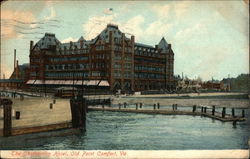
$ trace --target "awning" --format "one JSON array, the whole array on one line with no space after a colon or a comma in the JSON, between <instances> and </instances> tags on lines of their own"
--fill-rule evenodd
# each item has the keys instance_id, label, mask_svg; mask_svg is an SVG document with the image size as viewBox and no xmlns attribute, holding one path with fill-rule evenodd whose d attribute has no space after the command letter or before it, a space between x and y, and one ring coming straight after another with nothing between
<instances>
[{"instance_id":1,"label":"awning","mask_svg":"<svg viewBox=\"0 0 250 159\"><path fill-rule=\"evenodd\" d=\"M34 84L38 84L39 85L40 84L44 84L44 81L40 80L36 80Z\"/></svg>"},{"instance_id":2,"label":"awning","mask_svg":"<svg viewBox=\"0 0 250 159\"><path fill-rule=\"evenodd\" d=\"M47 80L46 79L45 84L51 85L49 84L54 84L54 80Z\"/></svg>"},{"instance_id":3,"label":"awning","mask_svg":"<svg viewBox=\"0 0 250 159\"><path fill-rule=\"evenodd\" d=\"M74 80L76 81L70 80L44 80L46 81L40 80L29 80L25 83L27 84L42 85L42 84L51 85L77 85L81 86L79 85L92 86L110 86L108 81L106 80L83 80L85 81L79 80Z\"/></svg>"},{"instance_id":4,"label":"awning","mask_svg":"<svg viewBox=\"0 0 250 159\"><path fill-rule=\"evenodd\" d=\"M70 80L66 80L64 83L64 85L72 85L77 81Z\"/></svg>"},{"instance_id":5,"label":"awning","mask_svg":"<svg viewBox=\"0 0 250 159\"><path fill-rule=\"evenodd\" d=\"M90 86L94 86L98 85L99 81L100 80L92 80L88 81L87 85Z\"/></svg>"},{"instance_id":6,"label":"awning","mask_svg":"<svg viewBox=\"0 0 250 159\"><path fill-rule=\"evenodd\" d=\"M110 86L108 81L104 80L102 80L99 84L98 86Z\"/></svg>"},{"instance_id":7,"label":"awning","mask_svg":"<svg viewBox=\"0 0 250 159\"><path fill-rule=\"evenodd\" d=\"M81 80L77 80L79 81L75 81L74 84L77 85L87 85L88 81L87 80L83 81Z\"/></svg>"},{"instance_id":8,"label":"awning","mask_svg":"<svg viewBox=\"0 0 250 159\"><path fill-rule=\"evenodd\" d=\"M29 80L25 83L28 84L34 84L35 82L35 80Z\"/></svg>"}]
</instances>

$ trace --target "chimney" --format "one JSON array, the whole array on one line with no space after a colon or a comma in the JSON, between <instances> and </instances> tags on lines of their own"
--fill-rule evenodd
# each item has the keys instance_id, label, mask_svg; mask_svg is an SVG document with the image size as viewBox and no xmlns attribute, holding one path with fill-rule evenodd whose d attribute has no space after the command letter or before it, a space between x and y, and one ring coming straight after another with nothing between
<instances>
[{"instance_id":1,"label":"chimney","mask_svg":"<svg viewBox=\"0 0 250 159\"><path fill-rule=\"evenodd\" d=\"M33 41L30 41L30 50L32 50L33 46Z\"/></svg>"},{"instance_id":2,"label":"chimney","mask_svg":"<svg viewBox=\"0 0 250 159\"><path fill-rule=\"evenodd\" d=\"M16 49L14 49L14 71L16 67Z\"/></svg>"},{"instance_id":3,"label":"chimney","mask_svg":"<svg viewBox=\"0 0 250 159\"><path fill-rule=\"evenodd\" d=\"M168 44L168 48L171 49L171 44Z\"/></svg>"},{"instance_id":4,"label":"chimney","mask_svg":"<svg viewBox=\"0 0 250 159\"><path fill-rule=\"evenodd\" d=\"M19 72L18 59L16 62L16 79L18 79Z\"/></svg>"},{"instance_id":5,"label":"chimney","mask_svg":"<svg viewBox=\"0 0 250 159\"><path fill-rule=\"evenodd\" d=\"M135 36L133 35L132 34L131 39L132 43L136 42L135 41Z\"/></svg>"}]
</instances>

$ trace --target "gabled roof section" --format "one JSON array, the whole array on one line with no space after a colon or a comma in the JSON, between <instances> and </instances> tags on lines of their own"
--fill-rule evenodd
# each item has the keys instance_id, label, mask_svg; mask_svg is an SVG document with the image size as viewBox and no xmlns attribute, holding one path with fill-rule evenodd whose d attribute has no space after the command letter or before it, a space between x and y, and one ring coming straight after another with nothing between
<instances>
[{"instance_id":1,"label":"gabled roof section","mask_svg":"<svg viewBox=\"0 0 250 159\"><path fill-rule=\"evenodd\" d=\"M83 41L87 41L82 37L84 36L81 36L78 41L78 42Z\"/></svg>"},{"instance_id":2,"label":"gabled roof section","mask_svg":"<svg viewBox=\"0 0 250 159\"><path fill-rule=\"evenodd\" d=\"M168 44L164 37L163 37L160 42L159 41L158 47L161 51L162 52L166 53L168 50Z\"/></svg>"},{"instance_id":3,"label":"gabled roof section","mask_svg":"<svg viewBox=\"0 0 250 159\"><path fill-rule=\"evenodd\" d=\"M109 33L111 30L113 34L112 34L114 38L120 39L121 37L122 39L122 33L119 29L117 25L112 24L108 24L106 28L98 35L93 39L92 38L91 42L94 43L99 39L101 39L105 41L106 42L110 41L109 40ZM125 35L125 39L128 39L130 38L127 38Z\"/></svg>"},{"instance_id":4,"label":"gabled roof section","mask_svg":"<svg viewBox=\"0 0 250 159\"><path fill-rule=\"evenodd\" d=\"M52 47L50 46L57 46L61 44L59 40L55 37L55 34L47 33L45 33L45 36L36 43L34 47L36 49L48 49Z\"/></svg>"}]
</instances>

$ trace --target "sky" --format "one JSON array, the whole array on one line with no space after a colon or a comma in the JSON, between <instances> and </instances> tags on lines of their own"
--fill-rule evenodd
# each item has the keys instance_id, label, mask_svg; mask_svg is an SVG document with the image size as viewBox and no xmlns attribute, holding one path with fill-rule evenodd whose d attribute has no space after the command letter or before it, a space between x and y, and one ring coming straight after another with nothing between
<instances>
[{"instance_id":1,"label":"sky","mask_svg":"<svg viewBox=\"0 0 250 159\"><path fill-rule=\"evenodd\" d=\"M8 1L1 4L1 65L2 79L4 74L7 79L13 71L13 65L14 49L17 49L17 58L20 64L29 63L29 51L30 39L36 43L47 32L56 34L57 39L63 42L76 41L82 36L88 40L94 38L105 28L108 23L117 24L120 30L128 36L132 35L136 36L134 41L154 46L158 44L163 36L171 46L174 52L174 74L179 75L183 74L188 77L194 79L199 77L203 80L219 79L220 80L227 77L237 77L240 73L249 73L249 1L244 1L237 0L233 1Z\"/></svg>"}]
</instances>

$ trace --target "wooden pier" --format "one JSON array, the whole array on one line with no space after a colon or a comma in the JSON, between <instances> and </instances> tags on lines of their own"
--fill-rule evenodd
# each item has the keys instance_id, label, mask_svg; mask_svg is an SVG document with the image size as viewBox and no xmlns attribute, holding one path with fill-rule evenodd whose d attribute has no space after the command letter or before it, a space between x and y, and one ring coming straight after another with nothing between
<instances>
[{"instance_id":1,"label":"wooden pier","mask_svg":"<svg viewBox=\"0 0 250 159\"><path fill-rule=\"evenodd\" d=\"M69 129L71 128L76 129L80 129L85 130L86 112L86 105L83 100L75 99L71 99L71 102L67 99L38 98L26 98L21 100L16 98L17 99L7 99L4 101L11 101L11 103L3 103L1 99L0 105L4 106L0 108L0 112L4 113L3 114L3 120L0 120L0 135L5 137L19 135L34 133L42 132L46 132L54 130Z\"/></svg>"},{"instance_id":2,"label":"wooden pier","mask_svg":"<svg viewBox=\"0 0 250 159\"><path fill-rule=\"evenodd\" d=\"M193 106L193 109L189 111L187 110L178 110L177 107L179 106L173 104L172 109L160 109L160 105L154 104L151 109L145 108L141 108L143 107L139 104L136 104L134 108L127 108L128 105L126 104L120 104L118 108L116 107L103 107L105 106L99 107L89 106L88 109L90 111L104 111L121 112L136 113L153 114L172 115L188 115L199 116L203 116L218 120L225 122L230 122L245 121L246 119L244 115L244 109L241 115L242 116L237 116L229 114L223 114L223 111L222 113L213 111L213 110L208 111L208 108L206 107L201 108L203 109L197 110L196 111L196 106Z\"/></svg>"},{"instance_id":3,"label":"wooden pier","mask_svg":"<svg viewBox=\"0 0 250 159\"><path fill-rule=\"evenodd\" d=\"M130 103L126 102L114 104L112 99L110 97L100 98L87 98L80 95L77 98L75 97L70 100L68 99L40 98L28 98L21 96L18 98L12 98L10 103L0 103L0 126L0 136L5 136L5 137L25 134L43 132L64 129L78 129L85 130L86 124L86 113L89 111L110 111L117 112L140 113L151 114L174 115L183 115L202 116L225 122L231 122L235 123L239 121L245 121L245 109L241 108L239 113L239 108L225 107L220 108L217 106L201 106L194 105L190 106L182 106L178 104L172 104L172 106L162 106L160 102L144 106L143 103ZM5 114L2 117L1 114Z\"/></svg>"}]
</instances>

